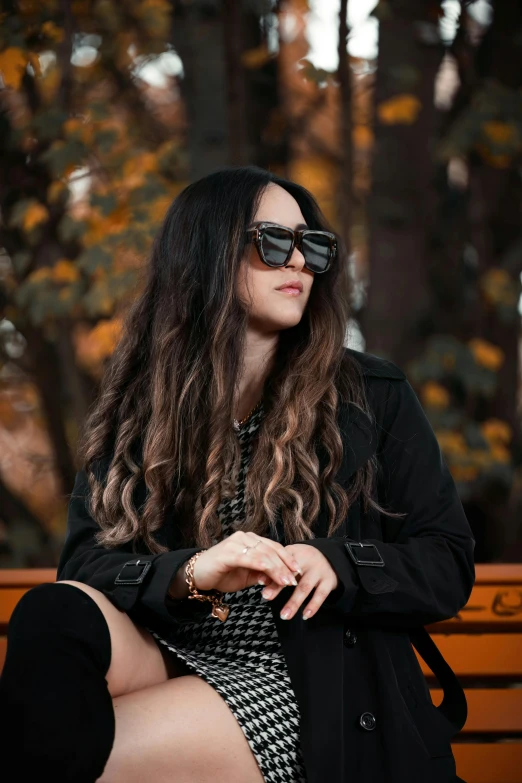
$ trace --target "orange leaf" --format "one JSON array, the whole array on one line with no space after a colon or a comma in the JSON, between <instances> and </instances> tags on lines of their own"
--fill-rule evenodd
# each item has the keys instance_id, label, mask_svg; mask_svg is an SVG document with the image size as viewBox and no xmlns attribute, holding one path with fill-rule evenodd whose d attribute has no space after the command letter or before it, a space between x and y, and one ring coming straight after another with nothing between
<instances>
[{"instance_id":1,"label":"orange leaf","mask_svg":"<svg viewBox=\"0 0 522 783\"><path fill-rule=\"evenodd\" d=\"M494 142L498 144L506 143L513 140L516 135L516 131L515 127L507 123L498 121L492 121L484 123L483 128L486 135Z\"/></svg>"},{"instance_id":2,"label":"orange leaf","mask_svg":"<svg viewBox=\"0 0 522 783\"><path fill-rule=\"evenodd\" d=\"M60 28L52 21L46 21L42 26L42 32L44 36L50 39L59 43L63 41L64 37L64 30Z\"/></svg>"},{"instance_id":3,"label":"orange leaf","mask_svg":"<svg viewBox=\"0 0 522 783\"><path fill-rule=\"evenodd\" d=\"M273 57L264 44L259 46L245 51L241 54L241 62L245 68L256 69L261 67Z\"/></svg>"},{"instance_id":4,"label":"orange leaf","mask_svg":"<svg viewBox=\"0 0 522 783\"><path fill-rule=\"evenodd\" d=\"M471 339L468 344L473 354L476 363L485 367L493 371L497 371L503 364L505 357L503 351L496 346L486 341L479 338Z\"/></svg>"},{"instance_id":5,"label":"orange leaf","mask_svg":"<svg viewBox=\"0 0 522 783\"><path fill-rule=\"evenodd\" d=\"M380 121L384 124L413 124L417 119L422 106L421 102L414 95L408 94L399 94L377 105L377 113Z\"/></svg>"},{"instance_id":6,"label":"orange leaf","mask_svg":"<svg viewBox=\"0 0 522 783\"><path fill-rule=\"evenodd\" d=\"M28 62L27 54L19 48L15 47L9 47L0 53L0 70L4 82L7 87L11 87L18 90Z\"/></svg>"},{"instance_id":7,"label":"orange leaf","mask_svg":"<svg viewBox=\"0 0 522 783\"><path fill-rule=\"evenodd\" d=\"M53 280L58 283L71 283L76 281L80 276L80 274L74 263L69 260L64 258L56 262L51 271L51 275Z\"/></svg>"},{"instance_id":8,"label":"orange leaf","mask_svg":"<svg viewBox=\"0 0 522 783\"><path fill-rule=\"evenodd\" d=\"M429 381L421 388L421 396L423 404L430 407L442 408L446 408L450 401L450 397L448 391L441 385L433 381Z\"/></svg>"},{"instance_id":9,"label":"orange leaf","mask_svg":"<svg viewBox=\"0 0 522 783\"><path fill-rule=\"evenodd\" d=\"M33 203L28 208L24 214L23 219L23 227L26 232L30 232L35 226L47 221L49 217L48 209L43 204Z\"/></svg>"}]
</instances>

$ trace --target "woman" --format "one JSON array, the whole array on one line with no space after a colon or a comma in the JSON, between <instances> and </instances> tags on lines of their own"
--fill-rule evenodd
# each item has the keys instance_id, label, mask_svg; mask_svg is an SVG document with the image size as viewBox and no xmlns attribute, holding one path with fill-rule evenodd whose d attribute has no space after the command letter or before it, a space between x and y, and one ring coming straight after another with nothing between
<instances>
[{"instance_id":1,"label":"woman","mask_svg":"<svg viewBox=\"0 0 522 783\"><path fill-rule=\"evenodd\" d=\"M20 780L49 772L61 781L140 782L152 775L157 783L256 782L448 783L457 779L450 741L465 719L464 692L423 631L424 624L455 616L466 603L474 583L473 537L432 429L404 373L391 362L344 347L351 293L346 255L308 190L254 166L222 169L188 186L172 203L153 246L147 281L106 371L85 431L81 463L69 506L68 529L55 584L38 586L22 597L12 616L0 693L14 727L5 749ZM441 710L434 707L411 641L439 674L447 695Z\"/></svg>"}]
</instances>

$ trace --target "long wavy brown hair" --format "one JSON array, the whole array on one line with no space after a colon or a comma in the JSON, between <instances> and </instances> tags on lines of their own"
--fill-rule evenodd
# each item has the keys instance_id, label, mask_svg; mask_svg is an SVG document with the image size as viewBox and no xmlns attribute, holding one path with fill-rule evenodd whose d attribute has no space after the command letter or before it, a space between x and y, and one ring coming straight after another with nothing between
<instances>
[{"instance_id":1,"label":"long wavy brown hair","mask_svg":"<svg viewBox=\"0 0 522 783\"><path fill-rule=\"evenodd\" d=\"M236 282L245 251L246 229L254 217L265 187L274 182L294 196L309 227L332 231L312 194L302 186L255 166L223 168L187 186L173 201L154 240L141 295L130 306L118 344L105 369L98 394L84 426L79 451L89 482L88 506L100 529L96 536L98 544L111 548L133 541L135 552L142 543L153 553L168 551L155 537L170 506L182 540L187 546L211 547L222 531L217 511L221 499L233 493L240 461L240 446L232 424L235 394L248 324L248 307L238 296ZM348 490L334 481L344 453L337 417L340 401L354 404L372 419L360 367L343 348L351 315L352 288L346 251L338 235L339 257L327 273L315 276L305 311L299 325L282 331L264 391L265 414L251 458L245 488L246 513L243 529L267 536L276 531L277 513L281 514L286 544L314 537L313 526L324 497L329 512L329 536L340 526L354 500L361 494L365 511L370 505L383 511L370 497L376 461L374 457L357 470ZM135 492L144 481L145 501L137 508ZM317 448L329 457L321 473ZM96 465L108 459L105 475L97 475Z\"/></svg>"}]
</instances>

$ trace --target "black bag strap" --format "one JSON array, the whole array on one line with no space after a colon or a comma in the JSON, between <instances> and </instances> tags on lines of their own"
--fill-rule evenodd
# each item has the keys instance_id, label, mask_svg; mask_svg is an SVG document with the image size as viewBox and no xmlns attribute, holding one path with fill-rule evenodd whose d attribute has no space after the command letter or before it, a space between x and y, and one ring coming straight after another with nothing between
<instances>
[{"instance_id":1,"label":"black bag strap","mask_svg":"<svg viewBox=\"0 0 522 783\"><path fill-rule=\"evenodd\" d=\"M456 675L442 655L426 628L422 627L408 630L413 645L435 675L443 690L444 694L442 702L437 708L442 714L455 728L455 733L459 732L465 724L468 711L467 702L464 690Z\"/></svg>"}]
</instances>

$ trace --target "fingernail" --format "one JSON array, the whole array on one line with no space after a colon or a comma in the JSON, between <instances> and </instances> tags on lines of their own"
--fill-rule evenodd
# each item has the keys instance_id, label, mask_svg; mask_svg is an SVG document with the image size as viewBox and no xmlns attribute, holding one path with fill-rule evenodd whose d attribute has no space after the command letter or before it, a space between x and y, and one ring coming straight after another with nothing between
<instances>
[{"instance_id":1,"label":"fingernail","mask_svg":"<svg viewBox=\"0 0 522 783\"><path fill-rule=\"evenodd\" d=\"M296 565L296 567L292 570L296 573L302 574L300 567Z\"/></svg>"},{"instance_id":2,"label":"fingernail","mask_svg":"<svg viewBox=\"0 0 522 783\"><path fill-rule=\"evenodd\" d=\"M290 610L286 609L285 609L280 613L280 617L283 619L288 619L288 618L290 614Z\"/></svg>"},{"instance_id":3,"label":"fingernail","mask_svg":"<svg viewBox=\"0 0 522 783\"><path fill-rule=\"evenodd\" d=\"M308 609L303 612L303 618L305 619L309 619L309 618L312 614L311 610L308 610Z\"/></svg>"},{"instance_id":4,"label":"fingernail","mask_svg":"<svg viewBox=\"0 0 522 783\"><path fill-rule=\"evenodd\" d=\"M271 590L263 590L261 594L263 598L267 599L271 597L272 597L273 593Z\"/></svg>"},{"instance_id":5,"label":"fingernail","mask_svg":"<svg viewBox=\"0 0 522 783\"><path fill-rule=\"evenodd\" d=\"M266 585L266 580L262 577L258 579L258 584Z\"/></svg>"},{"instance_id":6,"label":"fingernail","mask_svg":"<svg viewBox=\"0 0 522 783\"><path fill-rule=\"evenodd\" d=\"M292 578L291 583L292 585L297 586L298 583L297 582L295 578Z\"/></svg>"}]
</instances>

